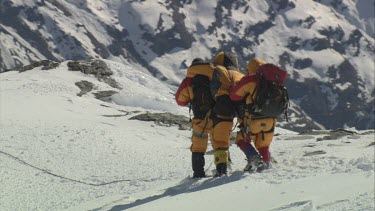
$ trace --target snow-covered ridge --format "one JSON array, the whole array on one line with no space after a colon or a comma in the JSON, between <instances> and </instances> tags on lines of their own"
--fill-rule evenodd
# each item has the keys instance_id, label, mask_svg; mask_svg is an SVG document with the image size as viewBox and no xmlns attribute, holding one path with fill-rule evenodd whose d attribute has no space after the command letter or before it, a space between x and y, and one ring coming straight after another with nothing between
<instances>
[{"instance_id":1,"label":"snow-covered ridge","mask_svg":"<svg viewBox=\"0 0 375 211\"><path fill-rule=\"evenodd\" d=\"M41 67L36 67L30 70L23 72L11 71L1 74L2 85L5 91L10 89L21 90L25 92L31 92L39 95L60 96L73 96L79 94L80 90L76 83L82 81L87 81L93 84L93 89L81 97L86 98L95 98L95 93L107 91L113 91L113 94L104 99L112 103L125 106L141 108L142 109L175 112L179 112L180 109L176 105L174 99L173 91L163 83L149 74L142 72L131 65L127 65L107 60L104 62L112 73L111 78L118 84L119 88L112 86L94 75L86 74L74 71L69 71L69 62L62 62L57 68L45 70ZM17 81L22 81L22 84L17 83Z\"/></svg>"},{"instance_id":2,"label":"snow-covered ridge","mask_svg":"<svg viewBox=\"0 0 375 211\"><path fill-rule=\"evenodd\" d=\"M12 87L16 86L24 88L26 92L33 92L38 95L44 95L49 94L53 97L57 96L67 96L76 95L86 99L99 99L112 104L117 105L137 108L143 110L150 110L173 113L177 115L182 115L186 116L190 115L188 107L179 107L175 102L174 95L176 90L147 73L143 73L137 65L129 64L124 64L107 60L92 60L70 61L57 63L46 60L40 62L36 62L30 65L0 74L4 82L4 86L8 86ZM289 112L288 123L284 118L280 118L278 123L280 127L296 131L302 131L312 129L323 129L324 127L320 125L302 111L297 104L291 102ZM24 83L22 86L17 83L19 77ZM50 80L55 77L57 80ZM44 91L38 92L39 89ZM8 79L10 76L12 80Z\"/></svg>"}]
</instances>

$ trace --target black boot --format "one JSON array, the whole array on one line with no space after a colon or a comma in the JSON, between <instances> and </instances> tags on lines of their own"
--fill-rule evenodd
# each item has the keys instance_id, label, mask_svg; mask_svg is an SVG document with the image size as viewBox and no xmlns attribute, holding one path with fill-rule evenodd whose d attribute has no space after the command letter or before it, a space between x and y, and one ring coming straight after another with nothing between
<instances>
[{"instance_id":1,"label":"black boot","mask_svg":"<svg viewBox=\"0 0 375 211\"><path fill-rule=\"evenodd\" d=\"M215 162L216 168L216 172L215 177L220 177L227 174L227 169L229 157L229 153L228 149L216 149L214 155Z\"/></svg>"},{"instance_id":2,"label":"black boot","mask_svg":"<svg viewBox=\"0 0 375 211\"><path fill-rule=\"evenodd\" d=\"M216 172L215 177L221 177L222 175L226 175L227 173L227 163L220 163L216 165Z\"/></svg>"},{"instance_id":3,"label":"black boot","mask_svg":"<svg viewBox=\"0 0 375 211\"><path fill-rule=\"evenodd\" d=\"M198 152L193 152L192 155L192 168L194 173L193 174L193 178L201 178L206 177L204 169L205 162L204 153Z\"/></svg>"}]
</instances>

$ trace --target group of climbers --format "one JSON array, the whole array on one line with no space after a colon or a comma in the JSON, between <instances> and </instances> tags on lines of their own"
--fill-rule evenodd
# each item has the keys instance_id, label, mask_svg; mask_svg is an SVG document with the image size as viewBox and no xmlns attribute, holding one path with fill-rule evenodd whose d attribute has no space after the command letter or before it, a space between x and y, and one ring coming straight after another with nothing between
<instances>
[{"instance_id":1,"label":"group of climbers","mask_svg":"<svg viewBox=\"0 0 375 211\"><path fill-rule=\"evenodd\" d=\"M287 94L274 85L282 83L286 77L286 72L275 66L257 58L250 59L246 69L246 76L240 72L236 54L224 51L218 54L211 63L199 58L194 59L187 70L186 77L179 86L175 96L177 104L181 106L189 106L193 112L192 125L192 142L191 146L193 177L198 178L205 177L205 160L204 156L207 149L209 137L214 151L214 162L216 166L216 176L226 175L229 161L229 155L230 135L232 130L234 117L238 119L239 127L236 138L236 143L246 156L248 162L244 170L251 172L260 172L270 167L270 156L269 147L273 138L277 115L286 109ZM284 99L280 104L279 93L284 94ZM262 96L266 95L274 95L274 99L269 99ZM270 84L265 81L273 77Z\"/></svg>"}]
</instances>

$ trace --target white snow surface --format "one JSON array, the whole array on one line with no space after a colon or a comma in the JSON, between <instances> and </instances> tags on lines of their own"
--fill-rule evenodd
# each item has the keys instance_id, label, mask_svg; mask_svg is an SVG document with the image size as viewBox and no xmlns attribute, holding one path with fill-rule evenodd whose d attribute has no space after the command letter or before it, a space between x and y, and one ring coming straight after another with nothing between
<instances>
[{"instance_id":1,"label":"white snow surface","mask_svg":"<svg viewBox=\"0 0 375 211\"><path fill-rule=\"evenodd\" d=\"M0 210L153 210L177 210L181 211L196 210L352 210L374 210L374 132L354 131L358 133L334 140L316 141L324 135L302 135L277 127L275 137L271 147L271 154L277 161L272 168L262 173L250 174L242 170L246 163L243 153L233 144L230 149L233 162L228 175L218 178L192 179L190 143L191 130L178 130L177 126L161 126L157 124L128 119L140 112L154 112L167 111L177 114L188 115L188 109L179 107L175 104L172 91L156 79L135 69L130 65L108 62L109 67L114 71L113 77L124 89L113 97L113 102L105 102L94 98L92 94L76 96L80 90L74 83L84 80L94 83L94 92L115 89L91 76L68 71L65 63L56 69L45 71L38 68L21 73L13 72L0 73ZM210 146L205 157L207 173L211 175L214 168L212 150ZM304 155L314 152L318 154L309 156Z\"/></svg>"}]
</instances>

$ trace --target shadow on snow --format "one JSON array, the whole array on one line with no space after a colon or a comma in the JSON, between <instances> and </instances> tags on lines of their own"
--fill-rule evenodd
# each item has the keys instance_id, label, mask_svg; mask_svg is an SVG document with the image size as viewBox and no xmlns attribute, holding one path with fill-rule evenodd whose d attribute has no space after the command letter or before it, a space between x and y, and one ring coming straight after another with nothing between
<instances>
[{"instance_id":1,"label":"shadow on snow","mask_svg":"<svg viewBox=\"0 0 375 211\"><path fill-rule=\"evenodd\" d=\"M162 198L168 196L174 196L185 193L190 193L199 191L212 188L218 186L226 184L240 180L244 175L245 172L240 171L234 172L230 175L216 178L215 177L211 178L199 179L193 179L189 177L184 179L177 185L173 187L167 188L163 194L151 196L143 199L139 199L129 204L117 205L111 208L110 211L118 211L125 210L131 208L151 202Z\"/></svg>"}]
</instances>

